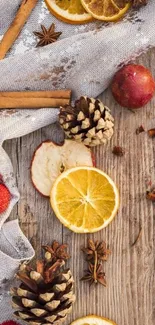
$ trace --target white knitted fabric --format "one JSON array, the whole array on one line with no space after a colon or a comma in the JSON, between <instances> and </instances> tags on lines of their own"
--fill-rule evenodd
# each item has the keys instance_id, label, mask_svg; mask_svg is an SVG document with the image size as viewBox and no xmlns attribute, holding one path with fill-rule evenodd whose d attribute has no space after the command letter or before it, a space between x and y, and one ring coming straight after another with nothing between
<instances>
[{"instance_id":1,"label":"white knitted fabric","mask_svg":"<svg viewBox=\"0 0 155 325\"><path fill-rule=\"evenodd\" d=\"M10 286L13 286L14 276L18 268L20 263L25 260L28 260L34 256L34 251L31 246L29 242L21 231L17 220L14 221L8 222L3 225L0 231L0 289L0 323L5 320L12 318L12 312L10 295L9 294Z\"/></svg>"},{"instance_id":2,"label":"white knitted fabric","mask_svg":"<svg viewBox=\"0 0 155 325\"><path fill-rule=\"evenodd\" d=\"M150 0L148 5L140 9L138 12L132 11L120 22L113 24L105 24L101 22L96 22L85 25L77 26L69 25L59 21L48 12L43 0L38 0L38 4L32 13L18 39L5 59L0 62L0 90L4 91L23 90L29 90L71 88L75 97L85 95L95 97L102 93L109 83L112 77L122 64L127 62L149 48L155 46L155 29L154 25L155 9L155 0ZM0 263L2 271L0 277L0 321L10 318L11 312L8 303L8 291L9 284L19 264L21 258L31 258L33 251L26 240L20 232L17 222L3 225L10 213L12 208L19 198L18 190L16 186L11 163L9 158L2 148L2 144L4 140L22 136L39 128L57 121L58 110L45 108L40 110L0 110L0 176L8 187L12 195L12 198L8 209L5 213L0 215ZM56 25L56 31L63 31L60 39L55 43L42 48L35 48L37 40L33 34L34 30L39 31L42 23L48 28L53 21ZM21 0L0 0L0 35L1 37L14 17ZM27 246L28 250L18 250L16 244L18 236L20 236L22 248Z\"/></svg>"}]
</instances>

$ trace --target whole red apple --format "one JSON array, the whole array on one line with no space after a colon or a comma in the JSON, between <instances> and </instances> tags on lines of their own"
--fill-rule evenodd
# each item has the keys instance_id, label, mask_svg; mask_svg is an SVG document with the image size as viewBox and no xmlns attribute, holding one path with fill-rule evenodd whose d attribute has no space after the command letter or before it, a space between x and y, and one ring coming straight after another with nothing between
<instances>
[{"instance_id":1,"label":"whole red apple","mask_svg":"<svg viewBox=\"0 0 155 325\"><path fill-rule=\"evenodd\" d=\"M139 108L143 106L149 102L153 96L155 88L155 84L154 80L150 71L143 66L141 65L130 64L126 66L125 66L118 71L115 75L113 79L111 87L112 91L112 93L115 99L121 106L129 108L135 108L133 109Z\"/></svg>"}]
</instances>

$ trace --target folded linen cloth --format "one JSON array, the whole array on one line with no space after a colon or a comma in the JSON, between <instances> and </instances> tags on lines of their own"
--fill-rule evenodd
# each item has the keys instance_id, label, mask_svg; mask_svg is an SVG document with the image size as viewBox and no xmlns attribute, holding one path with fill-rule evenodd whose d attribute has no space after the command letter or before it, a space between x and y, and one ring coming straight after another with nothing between
<instances>
[{"instance_id":1,"label":"folded linen cloth","mask_svg":"<svg viewBox=\"0 0 155 325\"><path fill-rule=\"evenodd\" d=\"M48 12L43 0L39 0L37 5L19 37L5 59L0 61L0 91L52 89L68 88L72 88L74 98L84 95L96 97L105 90L114 74L123 63L127 63L133 58L149 48L155 46L155 31L154 24L155 0L150 0L147 6L142 8L137 12L133 12L117 23L106 24L99 22L78 26L68 25L59 21ZM12 313L8 291L16 271L21 261L32 257L34 253L32 248L20 230L17 220L3 225L10 213L14 205L19 200L19 195L15 180L11 163L9 158L2 148L3 141L22 136L38 129L46 125L56 122L58 118L58 110L45 108L40 110L0 110L0 178L8 187L11 193L12 197L8 210L4 213L0 215L0 259L1 270L0 279L0 322L10 318ZM56 25L56 30L63 32L60 38L56 43L40 48L35 49L36 41L33 31L40 29L40 24L44 24L48 28L53 21ZM0 35L1 37L10 24L21 1L22 0L0 0L0 22Z\"/></svg>"},{"instance_id":2,"label":"folded linen cloth","mask_svg":"<svg viewBox=\"0 0 155 325\"><path fill-rule=\"evenodd\" d=\"M14 277L15 273L17 270L21 262L31 259L34 255L34 251L32 247L27 239L22 232L18 224L18 220L14 220L4 224L0 231L0 271L1 269L0 276L0 322L1 322L7 319L11 319L12 317L11 299L9 294L10 286L13 285Z\"/></svg>"}]
</instances>

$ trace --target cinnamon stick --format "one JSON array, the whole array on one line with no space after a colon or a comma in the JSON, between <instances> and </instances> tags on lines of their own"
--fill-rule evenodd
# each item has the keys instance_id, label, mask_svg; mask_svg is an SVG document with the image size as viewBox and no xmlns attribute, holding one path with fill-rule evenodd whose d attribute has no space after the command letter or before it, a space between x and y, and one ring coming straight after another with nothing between
<instances>
[{"instance_id":1,"label":"cinnamon stick","mask_svg":"<svg viewBox=\"0 0 155 325\"><path fill-rule=\"evenodd\" d=\"M6 54L11 47L13 43L14 43L23 27L26 22L32 11L36 5L38 1L39 0L22 0L21 6L20 7L13 21L8 29L4 35L0 44L0 60L4 58Z\"/></svg>"},{"instance_id":2,"label":"cinnamon stick","mask_svg":"<svg viewBox=\"0 0 155 325\"><path fill-rule=\"evenodd\" d=\"M58 98L70 99L71 95L71 90L67 89L63 89L65 90L57 90L33 91L24 91L4 92L0 92L0 103L2 97L13 98Z\"/></svg>"},{"instance_id":3,"label":"cinnamon stick","mask_svg":"<svg viewBox=\"0 0 155 325\"><path fill-rule=\"evenodd\" d=\"M1 97L0 100L0 109L22 108L42 108L46 107L51 108L63 106L70 103L70 98L45 98L37 97L39 98L29 97L21 98L15 97L17 98L5 97Z\"/></svg>"}]
</instances>

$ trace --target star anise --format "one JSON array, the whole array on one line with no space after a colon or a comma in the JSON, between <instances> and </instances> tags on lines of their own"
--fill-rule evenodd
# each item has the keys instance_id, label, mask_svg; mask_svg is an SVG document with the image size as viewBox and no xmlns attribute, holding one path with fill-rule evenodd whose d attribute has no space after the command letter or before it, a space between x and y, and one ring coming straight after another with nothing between
<instances>
[{"instance_id":1,"label":"star anise","mask_svg":"<svg viewBox=\"0 0 155 325\"><path fill-rule=\"evenodd\" d=\"M52 43L56 41L57 41L57 40L62 33L63 32L55 32L55 25L53 22L49 28L48 30L45 26L41 25L42 32L36 32L35 30L34 35L37 36L39 39L39 43L38 41L37 47L40 46L44 46Z\"/></svg>"},{"instance_id":2,"label":"star anise","mask_svg":"<svg viewBox=\"0 0 155 325\"><path fill-rule=\"evenodd\" d=\"M104 241L98 242L100 241L93 242L92 240L88 239L88 247L86 248L82 248L82 250L86 255L86 259L89 261L94 260L95 256L96 253L98 261L106 261L108 258L109 253L110 255L110 250L106 248L106 243Z\"/></svg>"},{"instance_id":3,"label":"star anise","mask_svg":"<svg viewBox=\"0 0 155 325\"><path fill-rule=\"evenodd\" d=\"M53 264L54 263L58 260L62 260L64 261L70 258L70 256L67 252L66 250L68 246L65 244L60 245L57 241L54 241L52 244L52 246L42 246L45 251L46 251L45 256L46 260L51 262L51 260Z\"/></svg>"},{"instance_id":4,"label":"star anise","mask_svg":"<svg viewBox=\"0 0 155 325\"><path fill-rule=\"evenodd\" d=\"M88 262L88 270L87 270L85 275L83 276L81 280L84 281L89 281L91 286L92 283L100 283L104 286L106 286L105 274L102 270L102 264L99 262L104 261L106 261L111 250L107 249L106 244L104 241L98 242L100 241L95 241L95 242L89 239L88 240L88 246L81 249L86 255L86 259Z\"/></svg>"},{"instance_id":5,"label":"star anise","mask_svg":"<svg viewBox=\"0 0 155 325\"><path fill-rule=\"evenodd\" d=\"M100 264L98 264L95 270L95 265L94 265L90 263L88 263L88 269L85 274L84 277L81 278L82 281L88 281L90 284L91 286L94 282L95 283L97 284L98 282L102 284L104 286L106 286L105 274L102 270L102 265Z\"/></svg>"}]
</instances>

